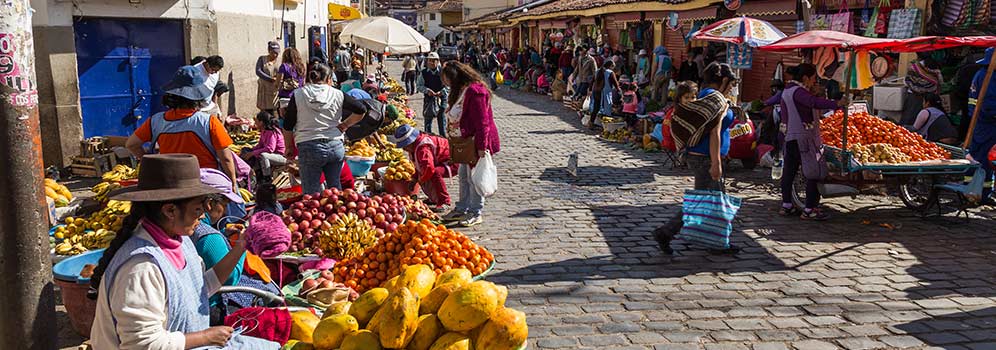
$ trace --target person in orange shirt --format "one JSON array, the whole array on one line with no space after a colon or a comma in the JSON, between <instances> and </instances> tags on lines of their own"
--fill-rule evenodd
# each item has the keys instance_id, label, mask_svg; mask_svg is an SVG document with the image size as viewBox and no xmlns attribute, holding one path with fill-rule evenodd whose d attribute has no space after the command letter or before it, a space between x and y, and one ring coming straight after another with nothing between
<instances>
[{"instance_id":1,"label":"person in orange shirt","mask_svg":"<svg viewBox=\"0 0 996 350\"><path fill-rule=\"evenodd\" d=\"M158 147L161 154L182 153L191 154L197 157L200 167L221 170L233 181L233 187L237 189L235 163L231 152L227 149L233 142L220 120L200 110L203 102L213 95L213 91L204 85L204 78L195 66L184 66L178 70L172 80L163 87L164 92L163 103L169 110L155 114L139 127L128 139L126 146L139 160L146 153L142 144L149 142Z\"/></svg>"}]
</instances>

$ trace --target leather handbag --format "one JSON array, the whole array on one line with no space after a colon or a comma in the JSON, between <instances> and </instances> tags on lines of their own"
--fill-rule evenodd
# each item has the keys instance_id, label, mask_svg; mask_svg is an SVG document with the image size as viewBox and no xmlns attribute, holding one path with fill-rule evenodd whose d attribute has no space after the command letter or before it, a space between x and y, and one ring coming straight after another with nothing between
<instances>
[{"instance_id":1,"label":"leather handbag","mask_svg":"<svg viewBox=\"0 0 996 350\"><path fill-rule=\"evenodd\" d=\"M477 154L476 145L474 137L450 137L449 140L450 158L452 163L471 164L476 163L478 159Z\"/></svg>"}]
</instances>

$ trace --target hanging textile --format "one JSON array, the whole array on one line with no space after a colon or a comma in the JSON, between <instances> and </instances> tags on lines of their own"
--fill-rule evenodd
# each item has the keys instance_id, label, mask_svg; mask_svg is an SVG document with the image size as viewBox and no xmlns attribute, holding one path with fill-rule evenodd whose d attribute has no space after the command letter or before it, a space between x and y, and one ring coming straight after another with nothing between
<instances>
[{"instance_id":1,"label":"hanging textile","mask_svg":"<svg viewBox=\"0 0 996 350\"><path fill-rule=\"evenodd\" d=\"M855 57L851 61L852 76L851 83L851 89L863 90L871 87L876 83L871 72L871 55L866 51L858 51L853 56Z\"/></svg>"},{"instance_id":2,"label":"hanging textile","mask_svg":"<svg viewBox=\"0 0 996 350\"><path fill-rule=\"evenodd\" d=\"M906 8L902 9L892 10L889 25L887 37L894 39L905 39L914 37L919 35L921 23L920 16L920 10L916 8Z\"/></svg>"}]
</instances>

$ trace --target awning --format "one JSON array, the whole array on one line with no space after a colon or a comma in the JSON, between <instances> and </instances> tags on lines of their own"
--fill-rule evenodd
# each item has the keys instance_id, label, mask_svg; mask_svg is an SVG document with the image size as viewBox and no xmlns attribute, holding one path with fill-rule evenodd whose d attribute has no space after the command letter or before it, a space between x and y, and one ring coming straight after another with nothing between
<instances>
[{"instance_id":1,"label":"awning","mask_svg":"<svg viewBox=\"0 0 996 350\"><path fill-rule=\"evenodd\" d=\"M996 46L996 36L952 37L939 37L935 36L917 37L906 39L892 39L870 38L837 31L819 30L805 32L796 34L769 45L758 47L762 50L773 51L784 51L807 48L832 47L857 50L900 52L916 52L937 50L961 46L990 47Z\"/></svg>"},{"instance_id":2,"label":"awning","mask_svg":"<svg viewBox=\"0 0 996 350\"><path fill-rule=\"evenodd\" d=\"M678 11L679 17L679 22L690 22L702 20L709 20L714 19L716 15L716 11L715 7L705 7L691 10L683 11Z\"/></svg>"},{"instance_id":3,"label":"awning","mask_svg":"<svg viewBox=\"0 0 996 350\"><path fill-rule=\"evenodd\" d=\"M328 3L328 8L329 20L349 20L362 18L362 14L355 8L349 6L345 6L332 3Z\"/></svg>"}]
</instances>

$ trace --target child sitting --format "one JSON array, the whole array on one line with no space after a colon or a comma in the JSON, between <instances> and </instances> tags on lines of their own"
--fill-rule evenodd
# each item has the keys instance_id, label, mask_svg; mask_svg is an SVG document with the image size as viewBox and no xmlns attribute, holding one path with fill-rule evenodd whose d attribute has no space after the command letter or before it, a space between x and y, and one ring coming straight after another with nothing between
<instances>
[{"instance_id":1,"label":"child sitting","mask_svg":"<svg viewBox=\"0 0 996 350\"><path fill-rule=\"evenodd\" d=\"M564 79L563 71L557 71L557 78L553 82L551 86L552 95L553 101L562 101L564 96L567 92L567 84Z\"/></svg>"},{"instance_id":2,"label":"child sitting","mask_svg":"<svg viewBox=\"0 0 996 350\"><path fill-rule=\"evenodd\" d=\"M549 74L545 73L540 73L538 76L536 83L537 89L536 87L536 92L540 94L548 94L550 91L551 81Z\"/></svg>"}]
</instances>

